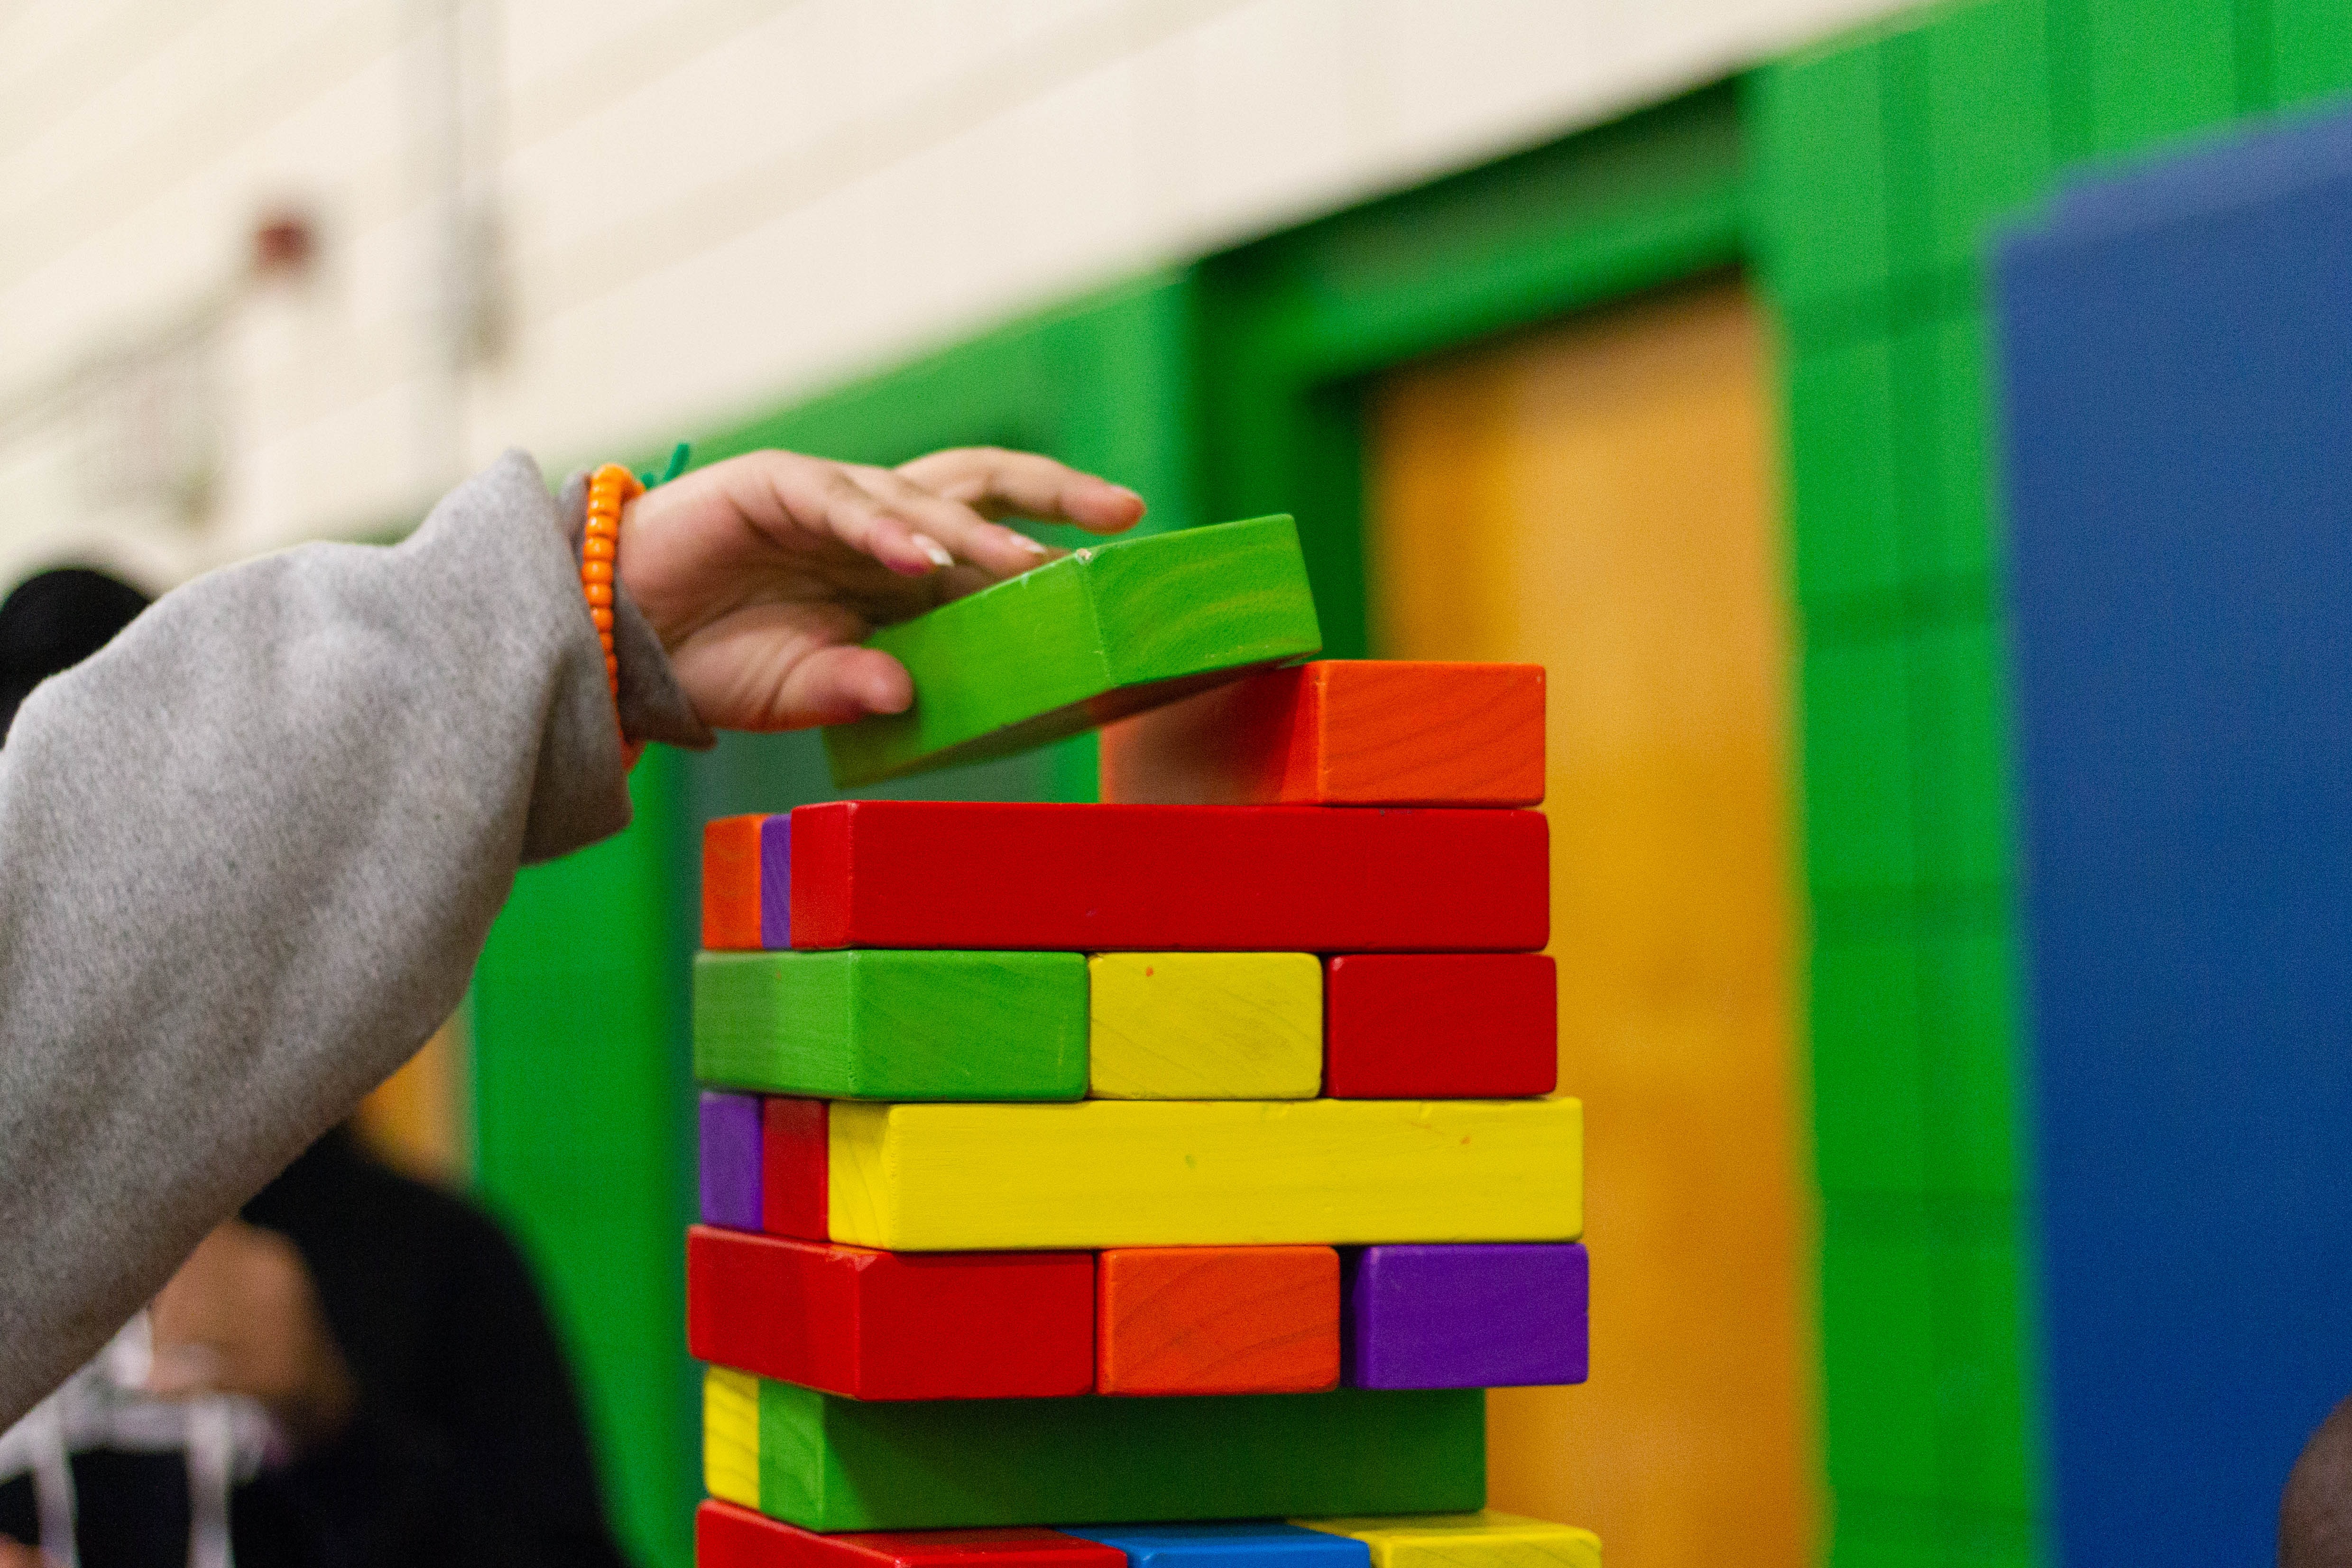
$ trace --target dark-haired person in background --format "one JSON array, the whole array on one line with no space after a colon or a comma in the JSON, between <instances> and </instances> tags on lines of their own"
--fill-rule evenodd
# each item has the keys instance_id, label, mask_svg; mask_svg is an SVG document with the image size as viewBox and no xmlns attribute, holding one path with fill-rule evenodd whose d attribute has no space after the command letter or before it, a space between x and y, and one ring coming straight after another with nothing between
<instances>
[{"instance_id":1,"label":"dark-haired person in background","mask_svg":"<svg viewBox=\"0 0 2352 1568\"><path fill-rule=\"evenodd\" d=\"M615 1568L624 1561L609 1531L568 1373L525 1265L499 1229L467 1203L383 1167L342 1127L327 1134L206 1239L119 1343L0 1442L0 1539L40 1543L61 1560L70 1532L81 1568L167 1568L229 1556L244 1568L330 1568L423 1564ZM136 589L100 572L72 567L35 575L0 603L0 736L33 687L98 652L149 603ZM163 1402L210 1414L223 1451L208 1454L206 1425Z\"/></svg>"}]
</instances>

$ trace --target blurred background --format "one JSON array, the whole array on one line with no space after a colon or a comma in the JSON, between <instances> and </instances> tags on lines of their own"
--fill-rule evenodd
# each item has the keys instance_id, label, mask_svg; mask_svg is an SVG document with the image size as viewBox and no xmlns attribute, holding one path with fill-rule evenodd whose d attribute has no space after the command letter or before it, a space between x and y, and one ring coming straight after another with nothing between
<instances>
[{"instance_id":1,"label":"blurred background","mask_svg":"<svg viewBox=\"0 0 2352 1568\"><path fill-rule=\"evenodd\" d=\"M1493 1502L1597 1528L1617 1565L2029 1563L2056 1553L2021 1021L2021 932L1993 237L2064 184L2132 166L2352 86L2352 29L2326 0L6 0L0 16L0 584L63 563L102 564L152 590L303 539L396 540L452 482L513 446L548 468L782 446L875 461L971 441L1032 446L1139 488L1160 529L1287 510L1300 518L1330 655L1546 662L1564 1089L1589 1101L1593 1381L1492 1399ZM366 1107L362 1123L395 1161L482 1196L524 1243L577 1364L617 1522L642 1562L684 1565L699 1465L695 1374L683 1353L679 1237L693 1201L684 993L702 819L827 797L818 750L789 735L646 760L627 835L524 879L485 956L467 1011ZM906 790L978 798L1089 798L1090 739Z\"/></svg>"}]
</instances>

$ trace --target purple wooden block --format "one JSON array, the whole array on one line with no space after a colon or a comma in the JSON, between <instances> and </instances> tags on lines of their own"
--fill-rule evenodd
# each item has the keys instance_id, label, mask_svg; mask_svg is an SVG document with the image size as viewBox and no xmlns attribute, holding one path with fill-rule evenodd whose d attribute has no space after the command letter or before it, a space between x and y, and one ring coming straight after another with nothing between
<instances>
[{"instance_id":1,"label":"purple wooden block","mask_svg":"<svg viewBox=\"0 0 2352 1568\"><path fill-rule=\"evenodd\" d=\"M762 1157L761 1103L759 1096L708 1091L699 1094L699 1176L702 1221L708 1225L752 1231L761 1230L762 1214Z\"/></svg>"},{"instance_id":2,"label":"purple wooden block","mask_svg":"<svg viewBox=\"0 0 2352 1568\"><path fill-rule=\"evenodd\" d=\"M760 871L761 945L766 950L778 951L790 949L789 855L790 813L776 813L766 817L760 826Z\"/></svg>"},{"instance_id":3,"label":"purple wooden block","mask_svg":"<svg viewBox=\"0 0 2352 1568\"><path fill-rule=\"evenodd\" d=\"M1539 1245L1400 1245L1370 1247L1347 1255L1343 1279L1343 1382L1352 1386L1390 1389L1485 1387L1579 1384L1587 1379L1589 1361L1589 1258L1581 1244Z\"/></svg>"}]
</instances>

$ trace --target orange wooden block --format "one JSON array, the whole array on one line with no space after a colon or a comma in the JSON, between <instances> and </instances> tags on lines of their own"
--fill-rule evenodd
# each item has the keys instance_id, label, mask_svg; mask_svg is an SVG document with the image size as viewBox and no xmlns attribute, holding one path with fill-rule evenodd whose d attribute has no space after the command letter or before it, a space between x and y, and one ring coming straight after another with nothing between
<instances>
[{"instance_id":1,"label":"orange wooden block","mask_svg":"<svg viewBox=\"0 0 2352 1568\"><path fill-rule=\"evenodd\" d=\"M1539 803L1544 794L1544 671L1541 666L1451 662L1322 660L1255 676L1106 733L1102 798L1108 801L1240 805L1390 805L1525 806Z\"/></svg>"},{"instance_id":2,"label":"orange wooden block","mask_svg":"<svg viewBox=\"0 0 2352 1568\"><path fill-rule=\"evenodd\" d=\"M1150 1395L1309 1392L1335 1386L1339 1372L1339 1279L1337 1252L1330 1247L1113 1248L1100 1252L1097 1273L1097 1392L1103 1394Z\"/></svg>"}]
</instances>

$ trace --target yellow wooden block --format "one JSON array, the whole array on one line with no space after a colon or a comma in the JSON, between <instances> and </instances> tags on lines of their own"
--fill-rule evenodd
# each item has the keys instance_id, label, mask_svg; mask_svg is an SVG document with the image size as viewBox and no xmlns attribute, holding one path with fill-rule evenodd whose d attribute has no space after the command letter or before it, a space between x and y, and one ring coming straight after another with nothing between
<instances>
[{"instance_id":1,"label":"yellow wooden block","mask_svg":"<svg viewBox=\"0 0 2352 1568\"><path fill-rule=\"evenodd\" d=\"M1139 1100L1269 1100L1313 1098L1320 1089L1322 1057L1322 972L1319 958L1305 953L1119 952L1089 958L1089 1093L1096 1098Z\"/></svg>"},{"instance_id":2,"label":"yellow wooden block","mask_svg":"<svg viewBox=\"0 0 2352 1568\"><path fill-rule=\"evenodd\" d=\"M1364 1541L1370 1547L1371 1568L1601 1568L1601 1542L1591 1531L1493 1510L1466 1513L1293 1520L1296 1525Z\"/></svg>"},{"instance_id":3,"label":"yellow wooden block","mask_svg":"<svg viewBox=\"0 0 2352 1568\"><path fill-rule=\"evenodd\" d=\"M829 1130L829 1229L833 1241L898 1251L1319 1243L1571 1240L1581 1229L1581 1107L1577 1100L1518 1100L1088 1101L1054 1104L833 1104Z\"/></svg>"},{"instance_id":4,"label":"yellow wooden block","mask_svg":"<svg viewBox=\"0 0 2352 1568\"><path fill-rule=\"evenodd\" d=\"M711 1496L751 1509L759 1507L759 1379L751 1374L715 1366L707 1369L704 1388L704 1456L706 1488Z\"/></svg>"}]
</instances>

